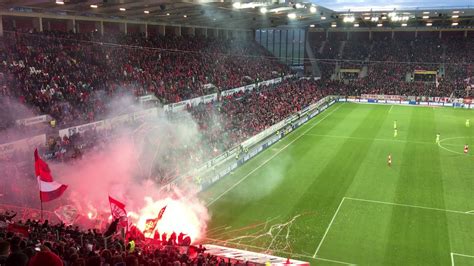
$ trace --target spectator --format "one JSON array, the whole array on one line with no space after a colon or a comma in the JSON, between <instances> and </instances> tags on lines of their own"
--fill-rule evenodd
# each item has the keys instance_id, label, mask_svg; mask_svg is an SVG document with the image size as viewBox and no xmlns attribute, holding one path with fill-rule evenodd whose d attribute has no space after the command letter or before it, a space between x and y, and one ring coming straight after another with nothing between
<instances>
[{"instance_id":1,"label":"spectator","mask_svg":"<svg viewBox=\"0 0 474 266\"><path fill-rule=\"evenodd\" d=\"M24 266L28 265L28 263L29 259L27 255L21 252L17 252L10 254L5 263L5 266ZM0 263L1 265L1 261Z\"/></svg>"},{"instance_id":2,"label":"spectator","mask_svg":"<svg viewBox=\"0 0 474 266\"><path fill-rule=\"evenodd\" d=\"M10 244L8 241L2 240L0 238L0 265L5 264L10 253Z\"/></svg>"}]
</instances>

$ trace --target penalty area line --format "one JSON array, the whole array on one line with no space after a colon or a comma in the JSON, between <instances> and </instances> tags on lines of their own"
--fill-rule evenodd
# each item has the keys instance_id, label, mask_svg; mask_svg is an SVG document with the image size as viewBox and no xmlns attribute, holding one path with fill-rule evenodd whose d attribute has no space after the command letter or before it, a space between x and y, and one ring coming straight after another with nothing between
<instances>
[{"instance_id":1,"label":"penalty area line","mask_svg":"<svg viewBox=\"0 0 474 266\"><path fill-rule=\"evenodd\" d=\"M474 256L473 255L469 255L458 253L451 252L450 254L451 258L451 265L453 266L455 265L455 261L454 257L457 256L461 257L474 258Z\"/></svg>"},{"instance_id":2,"label":"penalty area line","mask_svg":"<svg viewBox=\"0 0 474 266\"><path fill-rule=\"evenodd\" d=\"M332 218L323 236L323 237L320 242L314 253L313 258L317 258L317 254L323 243L337 215L343 203L346 198L347 197L343 197L339 204L337 209Z\"/></svg>"},{"instance_id":3,"label":"penalty area line","mask_svg":"<svg viewBox=\"0 0 474 266\"><path fill-rule=\"evenodd\" d=\"M229 188L209 202L206 206L208 207L210 206L221 198L226 194L237 186L258 170L269 162L283 151L292 144L298 140L317 125L339 109L343 104L339 105L339 106L324 117L313 124L305 131L299 135L293 140L289 143L279 150L269 158L263 162L243 177Z\"/></svg>"},{"instance_id":4,"label":"penalty area line","mask_svg":"<svg viewBox=\"0 0 474 266\"><path fill-rule=\"evenodd\" d=\"M319 244L314 253L313 258L318 258L317 255L335 219L339 212L341 207L346 199L349 200L363 202L388 205L403 207L414 208L427 210L434 211L440 211L450 213L462 214L467 215L473 215L474 210L472 211L466 212L455 210L444 209L438 208L407 204L388 202L381 201L356 198L348 197L343 197L330 222ZM470 257L474 258L474 256L455 253L451 253L460 256Z\"/></svg>"}]
</instances>

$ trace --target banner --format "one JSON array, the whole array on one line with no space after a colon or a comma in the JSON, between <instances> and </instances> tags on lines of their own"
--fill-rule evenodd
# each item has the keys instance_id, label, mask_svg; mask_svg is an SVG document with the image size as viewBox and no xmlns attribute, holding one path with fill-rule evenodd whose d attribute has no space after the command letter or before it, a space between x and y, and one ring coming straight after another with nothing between
<instances>
[{"instance_id":1,"label":"banner","mask_svg":"<svg viewBox=\"0 0 474 266\"><path fill-rule=\"evenodd\" d=\"M29 126L32 125L41 123L45 123L49 122L52 118L48 115L40 115L42 116L38 116L22 119L20 119L15 121L17 125Z\"/></svg>"},{"instance_id":2,"label":"banner","mask_svg":"<svg viewBox=\"0 0 474 266\"><path fill-rule=\"evenodd\" d=\"M440 102L445 103L462 102L466 99L455 99L447 97L438 97L416 96L410 96L392 95L388 95L368 94L361 94L360 99L367 101L371 99L373 100L386 101L410 101L415 103L416 102ZM353 99L356 97L350 96L348 98L347 96L347 101L351 101L348 99Z\"/></svg>"},{"instance_id":3,"label":"banner","mask_svg":"<svg viewBox=\"0 0 474 266\"><path fill-rule=\"evenodd\" d=\"M40 135L12 142L0 145L0 158L6 156L15 152L29 152L37 147L44 146L46 143L46 134L42 134L44 135Z\"/></svg>"},{"instance_id":4,"label":"banner","mask_svg":"<svg viewBox=\"0 0 474 266\"><path fill-rule=\"evenodd\" d=\"M369 94L363 94L359 97L361 98L368 99L382 100L386 100L399 101L404 99L406 97L399 95L387 95Z\"/></svg>"},{"instance_id":5,"label":"banner","mask_svg":"<svg viewBox=\"0 0 474 266\"><path fill-rule=\"evenodd\" d=\"M228 90L226 90L221 92L221 96L227 96L232 95L236 93L248 90L253 90L256 86L256 84L252 84ZM269 80L259 82L258 85L258 86L263 85L267 86L265 85L276 84L281 82L285 79L287 79L292 77L295 75L288 75L282 78L281 77Z\"/></svg>"},{"instance_id":6,"label":"banner","mask_svg":"<svg viewBox=\"0 0 474 266\"><path fill-rule=\"evenodd\" d=\"M148 109L136 112L131 115L132 119L135 121L139 120L140 119L148 119L159 116L158 115L158 108L152 108Z\"/></svg>"},{"instance_id":7,"label":"banner","mask_svg":"<svg viewBox=\"0 0 474 266\"><path fill-rule=\"evenodd\" d=\"M71 127L59 130L59 137L67 136L68 137L77 133L82 133L87 131L92 130L100 131L120 126L132 121L136 121L142 119L147 119L159 116L158 115L158 108L154 107L156 108L151 108L135 112L128 114L121 115L104 120L102 120L86 124Z\"/></svg>"},{"instance_id":8,"label":"banner","mask_svg":"<svg viewBox=\"0 0 474 266\"><path fill-rule=\"evenodd\" d=\"M173 112L185 110L188 106L196 106L200 104L201 103L207 103L218 100L217 99L217 93L207 95L198 97L183 101L171 104L165 105L164 108L167 111L173 111Z\"/></svg>"},{"instance_id":9,"label":"banner","mask_svg":"<svg viewBox=\"0 0 474 266\"><path fill-rule=\"evenodd\" d=\"M414 70L414 74L427 75L436 75L437 73L437 71L420 70L419 70Z\"/></svg>"},{"instance_id":10,"label":"banner","mask_svg":"<svg viewBox=\"0 0 474 266\"><path fill-rule=\"evenodd\" d=\"M104 120L103 120L95 122L81 125L67 128L65 129L59 130L59 135L61 138L65 136L69 137L77 133L82 133L91 130L101 130L106 129L106 125Z\"/></svg>"},{"instance_id":11,"label":"banner","mask_svg":"<svg viewBox=\"0 0 474 266\"><path fill-rule=\"evenodd\" d=\"M340 72L343 73L358 73L362 70L358 69L340 69Z\"/></svg>"},{"instance_id":12,"label":"banner","mask_svg":"<svg viewBox=\"0 0 474 266\"><path fill-rule=\"evenodd\" d=\"M54 212L59 219L66 225L70 225L74 223L76 220L78 216L78 212L77 208L72 205L65 205L57 208Z\"/></svg>"}]
</instances>

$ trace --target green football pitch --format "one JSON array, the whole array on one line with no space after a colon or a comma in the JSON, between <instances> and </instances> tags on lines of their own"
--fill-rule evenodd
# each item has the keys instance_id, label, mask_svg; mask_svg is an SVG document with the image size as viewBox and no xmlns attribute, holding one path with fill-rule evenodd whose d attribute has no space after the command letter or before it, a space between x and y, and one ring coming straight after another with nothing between
<instances>
[{"instance_id":1,"label":"green football pitch","mask_svg":"<svg viewBox=\"0 0 474 266\"><path fill-rule=\"evenodd\" d=\"M474 265L474 142L474 125L466 128L465 121L469 118L474 124L474 111L462 109L337 103L215 184L200 195L207 204L212 216L207 233L206 242L304 260L316 265ZM470 154L463 154L464 144L471 144ZM391 153L393 160L391 168L387 164L387 157ZM394 137L394 120L397 120L398 136ZM439 145L435 141L437 132L442 136Z\"/></svg>"}]
</instances>

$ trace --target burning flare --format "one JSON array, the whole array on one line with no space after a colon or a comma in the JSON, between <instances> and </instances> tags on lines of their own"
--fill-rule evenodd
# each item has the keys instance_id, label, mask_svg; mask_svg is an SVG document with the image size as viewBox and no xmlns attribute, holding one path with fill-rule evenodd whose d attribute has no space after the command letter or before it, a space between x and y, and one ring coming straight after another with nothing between
<instances>
[{"instance_id":1,"label":"burning flare","mask_svg":"<svg viewBox=\"0 0 474 266\"><path fill-rule=\"evenodd\" d=\"M145 206L140 210L138 214L133 212L129 213L131 218L136 221L137 228L143 232L145 228L146 220L157 217L160 210L165 206L167 206L166 210L163 215L161 220L158 221L155 231L157 231L161 234L166 233L168 238L173 232L177 234L182 233L190 237L193 242L204 237L206 226L206 221L208 220L207 211L203 205L196 202L192 202L188 199L184 198L177 200L169 197L156 201L155 201L150 197L145 197Z\"/></svg>"}]
</instances>

